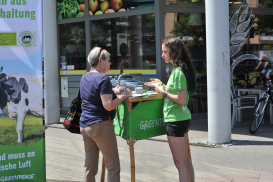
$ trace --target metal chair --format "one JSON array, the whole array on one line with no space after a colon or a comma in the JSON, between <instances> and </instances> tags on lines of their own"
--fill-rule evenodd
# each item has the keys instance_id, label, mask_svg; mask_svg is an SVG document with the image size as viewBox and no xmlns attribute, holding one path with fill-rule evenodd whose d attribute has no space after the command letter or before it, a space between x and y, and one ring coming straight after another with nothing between
<instances>
[{"instance_id":1,"label":"metal chair","mask_svg":"<svg viewBox=\"0 0 273 182\"><path fill-rule=\"evenodd\" d=\"M233 71L237 64L238 64L247 57L248 58L253 58L253 56L251 55L243 55L244 57L244 59L240 58L233 62L230 68L230 79L231 83L230 87L231 93L231 100L232 98L231 104L233 105L232 114L231 128L233 128L234 124L236 119L237 121L241 119L240 118L238 119L238 111L242 110L240 109L245 109L254 108L257 102L257 95L248 95L238 96L235 91L233 81ZM255 100L255 104L251 105L239 105L241 99L246 99Z\"/></svg>"}]
</instances>

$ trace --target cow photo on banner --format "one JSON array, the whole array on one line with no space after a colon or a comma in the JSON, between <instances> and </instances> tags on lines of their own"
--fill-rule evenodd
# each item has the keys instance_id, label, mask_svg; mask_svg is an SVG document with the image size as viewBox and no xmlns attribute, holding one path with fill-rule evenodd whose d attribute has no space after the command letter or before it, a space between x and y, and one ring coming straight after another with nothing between
<instances>
[{"instance_id":1,"label":"cow photo on banner","mask_svg":"<svg viewBox=\"0 0 273 182\"><path fill-rule=\"evenodd\" d=\"M43 33L42 0L0 0L0 93L0 182L11 181L32 181L38 182L46 181L45 166L45 148L44 127L43 94Z\"/></svg>"}]
</instances>

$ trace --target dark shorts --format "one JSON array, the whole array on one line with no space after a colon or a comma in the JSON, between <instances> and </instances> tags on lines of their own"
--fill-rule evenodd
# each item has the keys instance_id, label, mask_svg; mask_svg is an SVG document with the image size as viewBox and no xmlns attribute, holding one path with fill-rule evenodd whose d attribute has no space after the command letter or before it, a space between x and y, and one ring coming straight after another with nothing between
<instances>
[{"instance_id":1,"label":"dark shorts","mask_svg":"<svg viewBox=\"0 0 273 182\"><path fill-rule=\"evenodd\" d=\"M167 127L166 126L167 132L167 136L178 137L184 137L184 133L185 134L187 133L189 128L191 124L191 120L183 120L185 121L169 122L166 123Z\"/></svg>"}]
</instances>

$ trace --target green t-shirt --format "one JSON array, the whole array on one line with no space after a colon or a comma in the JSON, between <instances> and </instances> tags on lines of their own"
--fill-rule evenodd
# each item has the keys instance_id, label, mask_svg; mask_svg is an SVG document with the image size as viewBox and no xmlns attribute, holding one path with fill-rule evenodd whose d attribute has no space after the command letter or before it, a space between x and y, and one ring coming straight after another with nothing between
<instances>
[{"instance_id":1,"label":"green t-shirt","mask_svg":"<svg viewBox=\"0 0 273 182\"><path fill-rule=\"evenodd\" d=\"M167 98L165 98L164 103L163 111L164 115L164 122L172 122L186 120L191 119L191 114L187 106L189 98L188 91L186 94L186 102L184 106L181 106L181 105L174 102ZM170 94L177 95L177 90L186 90L187 88L187 81L185 76L181 69L181 68L178 67L173 69L167 84L166 87L166 92L169 92Z\"/></svg>"}]
</instances>

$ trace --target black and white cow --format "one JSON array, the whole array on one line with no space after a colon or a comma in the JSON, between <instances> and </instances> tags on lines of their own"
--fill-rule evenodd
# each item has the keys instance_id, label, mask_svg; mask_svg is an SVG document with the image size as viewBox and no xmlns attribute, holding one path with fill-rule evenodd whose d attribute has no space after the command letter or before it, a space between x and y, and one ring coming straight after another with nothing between
<instances>
[{"instance_id":1,"label":"black and white cow","mask_svg":"<svg viewBox=\"0 0 273 182\"><path fill-rule=\"evenodd\" d=\"M30 37L32 36L23 36L22 41L25 41L33 39Z\"/></svg>"},{"instance_id":2,"label":"black and white cow","mask_svg":"<svg viewBox=\"0 0 273 182\"><path fill-rule=\"evenodd\" d=\"M0 107L3 112L7 114L12 119L17 119L17 125L16 129L18 136L18 143L22 143L24 136L23 132L25 116L28 114L40 117L44 116L43 115L42 98L42 76L32 75L21 74L17 74L7 75L1 72L0 77ZM0 72L3 70L1 66Z\"/></svg>"}]
</instances>

